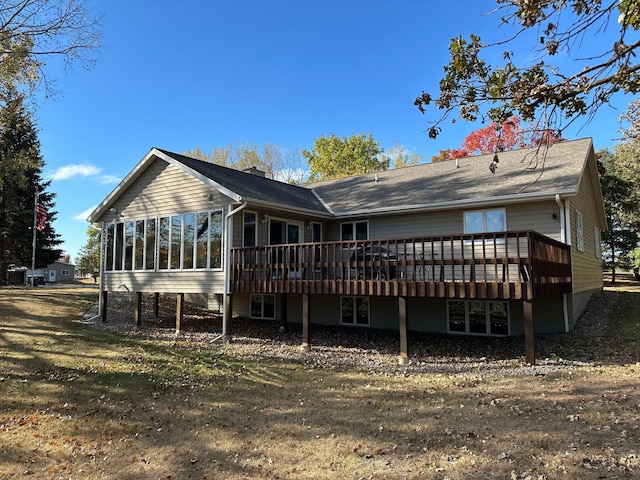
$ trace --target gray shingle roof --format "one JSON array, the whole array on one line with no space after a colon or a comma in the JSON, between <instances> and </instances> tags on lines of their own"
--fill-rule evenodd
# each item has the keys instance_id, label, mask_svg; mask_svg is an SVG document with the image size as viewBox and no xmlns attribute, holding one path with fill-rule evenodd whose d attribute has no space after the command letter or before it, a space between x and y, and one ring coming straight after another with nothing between
<instances>
[{"instance_id":1,"label":"gray shingle roof","mask_svg":"<svg viewBox=\"0 0 640 480\"><path fill-rule=\"evenodd\" d=\"M246 200L276 204L308 210L316 211L323 214L327 214L326 208L317 198L310 189L277 181L215 164L195 159L161 149L157 149L174 160L203 175L239 195Z\"/></svg>"},{"instance_id":2,"label":"gray shingle roof","mask_svg":"<svg viewBox=\"0 0 640 480\"><path fill-rule=\"evenodd\" d=\"M536 149L524 149L498 153L499 162L496 173L492 174L489 169L493 154L460 159L458 169L455 161L440 162L384 171L374 174L368 174L307 184L306 188L312 188L337 215L380 210L397 209L450 203L460 201L487 200L499 197L506 201L529 197L536 194L575 193L577 189L588 156L592 148L590 139L561 142L550 146L545 156L543 150L536 156ZM536 169L531 168L537 160Z\"/></svg>"}]
</instances>

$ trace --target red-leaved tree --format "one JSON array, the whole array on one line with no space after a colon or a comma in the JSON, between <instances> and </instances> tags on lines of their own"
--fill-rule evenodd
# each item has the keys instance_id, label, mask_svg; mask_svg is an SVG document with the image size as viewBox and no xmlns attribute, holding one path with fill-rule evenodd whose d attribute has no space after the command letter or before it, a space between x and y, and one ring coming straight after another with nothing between
<instances>
[{"instance_id":1,"label":"red-leaved tree","mask_svg":"<svg viewBox=\"0 0 640 480\"><path fill-rule=\"evenodd\" d=\"M463 141L461 147L450 151L449 160L470 156L493 153L521 148L537 146L559 142L563 140L561 136L550 130L540 130L534 127L522 128L520 117L512 116L498 128L495 123L471 132ZM438 154L442 155L443 151Z\"/></svg>"}]
</instances>

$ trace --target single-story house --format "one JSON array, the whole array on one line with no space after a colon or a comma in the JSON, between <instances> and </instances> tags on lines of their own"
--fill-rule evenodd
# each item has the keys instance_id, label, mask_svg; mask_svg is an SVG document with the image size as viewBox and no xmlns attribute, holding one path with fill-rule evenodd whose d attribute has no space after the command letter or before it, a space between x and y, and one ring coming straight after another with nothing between
<instances>
[{"instance_id":1,"label":"single-story house","mask_svg":"<svg viewBox=\"0 0 640 480\"><path fill-rule=\"evenodd\" d=\"M356 328L398 329L400 333L400 360L408 359L411 331L440 332L459 335L524 335L527 361L535 362L534 333L570 331L593 293L603 289L600 234L607 227L592 140L582 139L540 147L498 153L498 164L492 155L426 164L301 185L292 185L266 178L258 171L242 172L153 147L89 216L89 221L102 223L104 247L102 284L104 315L108 291L178 293L178 307L185 298L224 310L223 333L230 336L234 315L277 321L302 323L302 345L310 348L312 324L347 325Z\"/></svg>"},{"instance_id":2,"label":"single-story house","mask_svg":"<svg viewBox=\"0 0 640 480\"><path fill-rule=\"evenodd\" d=\"M28 267L27 272L27 282L34 275L38 278L44 279L44 282L49 283L67 283L75 281L75 265L58 261L56 261L43 268L32 270Z\"/></svg>"}]
</instances>

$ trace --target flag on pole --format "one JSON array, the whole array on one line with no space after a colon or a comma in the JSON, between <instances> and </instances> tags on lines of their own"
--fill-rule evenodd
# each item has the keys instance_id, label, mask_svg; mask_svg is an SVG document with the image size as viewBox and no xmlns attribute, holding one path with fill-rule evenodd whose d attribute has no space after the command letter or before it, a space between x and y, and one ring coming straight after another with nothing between
<instances>
[{"instance_id":1,"label":"flag on pole","mask_svg":"<svg viewBox=\"0 0 640 480\"><path fill-rule=\"evenodd\" d=\"M41 231L45 228L47 220L47 210L41 202L39 196L38 201L36 205L37 223L37 231Z\"/></svg>"}]
</instances>

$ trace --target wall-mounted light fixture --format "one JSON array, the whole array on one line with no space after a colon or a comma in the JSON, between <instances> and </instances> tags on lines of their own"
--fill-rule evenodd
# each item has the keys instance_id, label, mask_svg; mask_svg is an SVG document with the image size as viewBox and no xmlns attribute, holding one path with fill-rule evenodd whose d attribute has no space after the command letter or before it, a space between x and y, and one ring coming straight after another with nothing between
<instances>
[{"instance_id":1,"label":"wall-mounted light fixture","mask_svg":"<svg viewBox=\"0 0 640 480\"><path fill-rule=\"evenodd\" d=\"M118 209L114 207L111 207L109 210L110 213L118 213Z\"/></svg>"},{"instance_id":2,"label":"wall-mounted light fixture","mask_svg":"<svg viewBox=\"0 0 640 480\"><path fill-rule=\"evenodd\" d=\"M269 220L269 218L270 218L268 214L264 214L261 221L262 224L266 224Z\"/></svg>"}]
</instances>

